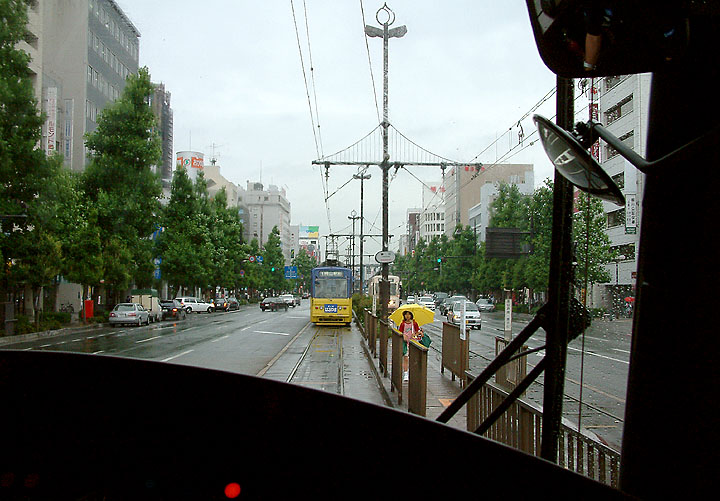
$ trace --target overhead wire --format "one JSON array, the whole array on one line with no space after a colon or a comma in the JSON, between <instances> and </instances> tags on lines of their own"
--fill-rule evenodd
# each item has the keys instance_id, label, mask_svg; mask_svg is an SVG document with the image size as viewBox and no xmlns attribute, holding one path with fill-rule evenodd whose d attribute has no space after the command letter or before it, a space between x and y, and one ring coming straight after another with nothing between
<instances>
[{"instance_id":1,"label":"overhead wire","mask_svg":"<svg viewBox=\"0 0 720 501\"><path fill-rule=\"evenodd\" d=\"M362 20L363 36L365 43L369 66L370 71L371 83L373 91L374 99L378 122L381 122L379 107L375 82L374 77L370 52L369 47L368 38L365 32L365 18L363 2L364 1L360 0L360 4L361 14Z\"/></svg>"},{"instance_id":2,"label":"overhead wire","mask_svg":"<svg viewBox=\"0 0 720 501\"><path fill-rule=\"evenodd\" d=\"M310 72L313 96L315 107L315 116L317 124L317 133L320 150L320 156L324 156L323 148L318 104L317 103L317 98L315 81L314 76L314 67L311 48L309 32L309 27L306 4L305 0L303 0L303 6L305 22L308 51L308 55L310 66Z\"/></svg>"},{"instance_id":3,"label":"overhead wire","mask_svg":"<svg viewBox=\"0 0 720 501\"><path fill-rule=\"evenodd\" d=\"M310 114L313 136L315 144L316 154L318 158L322 157L320 144L318 137L319 129L316 133L315 119L313 114L313 110L305 67L296 15L293 0L290 0L291 9L297 44L301 65L307 100ZM326 214L328 222L328 230L332 232L331 227L330 210L327 201L327 197L328 189L321 169L318 169L321 179L321 184L326 201L325 200L326 210ZM310 43L308 33L308 48ZM306 15L306 27L307 25L307 12Z\"/></svg>"}]
</instances>

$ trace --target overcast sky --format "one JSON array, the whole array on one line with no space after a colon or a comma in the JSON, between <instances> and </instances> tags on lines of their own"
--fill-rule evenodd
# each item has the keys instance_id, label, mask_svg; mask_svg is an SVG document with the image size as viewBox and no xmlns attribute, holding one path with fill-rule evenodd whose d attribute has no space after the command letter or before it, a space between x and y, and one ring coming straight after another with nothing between
<instances>
[{"instance_id":1,"label":"overcast sky","mask_svg":"<svg viewBox=\"0 0 720 501\"><path fill-rule=\"evenodd\" d=\"M378 119L364 34L360 0L203 0L176 0L172 1L116 0L140 32L140 64L149 68L153 81L165 83L174 113L174 151L193 150L204 152L207 161L214 150L224 177L244 188L248 180L285 187L291 206L291 224L319 225L321 234L347 232L351 210L359 210L359 181L354 181L329 199L330 229L319 169L311 161L350 146L377 126ZM507 151L518 144L518 121L555 86L555 76L544 66L535 47L524 0L501 1L487 0L392 0L387 4L397 15L393 27L406 25L407 35L390 41L389 121L407 137L436 154L462 162L474 160L492 164L499 157L510 163L535 163L535 185L552 176L551 165L538 143L510 156ZM406 208L421 206L422 184L402 169L390 184L390 234L403 233ZM371 166L372 179L365 183L366 232L381 233L381 170ZM382 114L382 39L368 38L378 103ZM313 109L316 99L322 144L316 147L293 17L293 5ZM356 173L354 167L338 166L331 168L327 190L332 193ZM365 23L379 27L374 15L384 2L363 0ZM422 180L440 182L440 168L416 167L411 171ZM549 117L554 116L554 97L537 111ZM521 124L527 138L535 130L529 116ZM380 239L368 243L369 251L380 250ZM306 17L315 88L312 87ZM397 248L394 238L389 248Z\"/></svg>"}]
</instances>

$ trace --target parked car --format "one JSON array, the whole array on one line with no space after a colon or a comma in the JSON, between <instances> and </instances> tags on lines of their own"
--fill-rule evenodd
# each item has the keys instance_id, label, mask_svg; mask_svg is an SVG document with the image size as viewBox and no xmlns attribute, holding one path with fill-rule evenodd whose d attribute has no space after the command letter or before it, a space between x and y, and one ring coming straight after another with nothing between
<instances>
[{"instance_id":1,"label":"parked car","mask_svg":"<svg viewBox=\"0 0 720 501\"><path fill-rule=\"evenodd\" d=\"M195 312L197 313L204 312L211 313L213 310L213 305L210 303L204 301L203 299L194 297L178 297L174 299L179 300L185 309L187 313L191 313Z\"/></svg>"},{"instance_id":2,"label":"parked car","mask_svg":"<svg viewBox=\"0 0 720 501\"><path fill-rule=\"evenodd\" d=\"M434 299L430 296L424 296L417 299L417 303L428 309L433 310L435 309L435 304Z\"/></svg>"},{"instance_id":3,"label":"parked car","mask_svg":"<svg viewBox=\"0 0 720 501\"><path fill-rule=\"evenodd\" d=\"M406 304L412 304L416 302L416 299L414 295L408 295L405 301Z\"/></svg>"},{"instance_id":4,"label":"parked car","mask_svg":"<svg viewBox=\"0 0 720 501\"><path fill-rule=\"evenodd\" d=\"M186 319L187 313L180 301L174 299L172 300L165 300L160 302L162 313L162 320L170 319L175 320L182 320Z\"/></svg>"},{"instance_id":5,"label":"parked car","mask_svg":"<svg viewBox=\"0 0 720 501\"><path fill-rule=\"evenodd\" d=\"M284 294L279 296L279 298L283 300L287 305L294 308L296 305L295 299L293 295L291 294Z\"/></svg>"},{"instance_id":6,"label":"parked car","mask_svg":"<svg viewBox=\"0 0 720 501\"><path fill-rule=\"evenodd\" d=\"M239 310L239 302L236 298L232 297L228 298L228 311L237 310Z\"/></svg>"},{"instance_id":7,"label":"parked car","mask_svg":"<svg viewBox=\"0 0 720 501\"><path fill-rule=\"evenodd\" d=\"M141 305L136 303L118 303L109 314L109 322L111 326L126 324L139 326L144 324L147 325L150 323L148 311Z\"/></svg>"},{"instance_id":8,"label":"parked car","mask_svg":"<svg viewBox=\"0 0 720 501\"><path fill-rule=\"evenodd\" d=\"M213 311L217 311L220 310L224 311L228 311L229 305L228 299L222 296L217 296L210 302L213 306Z\"/></svg>"},{"instance_id":9,"label":"parked car","mask_svg":"<svg viewBox=\"0 0 720 501\"><path fill-rule=\"evenodd\" d=\"M467 327L479 329L481 328L481 319L480 312L477 306L470 301L464 301L465 305L465 318ZM460 324L463 301L454 301L450 306L446 314L448 323L459 325Z\"/></svg>"},{"instance_id":10,"label":"parked car","mask_svg":"<svg viewBox=\"0 0 720 501\"><path fill-rule=\"evenodd\" d=\"M149 318L151 322L161 321L162 317L162 309L161 309L159 296L157 290L153 289L133 289L131 292L131 302L141 304L144 309L148 311Z\"/></svg>"},{"instance_id":11,"label":"parked car","mask_svg":"<svg viewBox=\"0 0 720 501\"><path fill-rule=\"evenodd\" d=\"M479 311L484 312L493 312L496 308L494 304L491 299L487 298L479 298L476 302L477 308L478 306Z\"/></svg>"},{"instance_id":12,"label":"parked car","mask_svg":"<svg viewBox=\"0 0 720 501\"><path fill-rule=\"evenodd\" d=\"M271 311L277 311L283 308L286 312L289 308L289 304L284 300L278 297L269 297L264 299L260 303L260 307L262 311L270 310Z\"/></svg>"}]
</instances>

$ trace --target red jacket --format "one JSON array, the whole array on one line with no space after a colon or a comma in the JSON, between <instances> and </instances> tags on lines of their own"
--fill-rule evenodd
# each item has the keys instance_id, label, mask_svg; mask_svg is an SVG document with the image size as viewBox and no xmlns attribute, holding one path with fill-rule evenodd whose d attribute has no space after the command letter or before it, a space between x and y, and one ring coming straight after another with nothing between
<instances>
[{"instance_id":1,"label":"red jacket","mask_svg":"<svg viewBox=\"0 0 720 501\"><path fill-rule=\"evenodd\" d=\"M416 321L413 320L413 331L415 335L415 340L419 339L418 334L421 330L419 325L418 325ZM404 334L405 322L404 320L398 327L399 331ZM405 339L406 342L409 339Z\"/></svg>"}]
</instances>

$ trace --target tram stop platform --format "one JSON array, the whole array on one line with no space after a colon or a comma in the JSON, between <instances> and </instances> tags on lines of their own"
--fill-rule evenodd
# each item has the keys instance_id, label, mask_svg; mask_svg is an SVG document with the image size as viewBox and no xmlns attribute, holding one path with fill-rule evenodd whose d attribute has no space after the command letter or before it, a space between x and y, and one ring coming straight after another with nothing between
<instances>
[{"instance_id":1,"label":"tram stop platform","mask_svg":"<svg viewBox=\"0 0 720 501\"><path fill-rule=\"evenodd\" d=\"M263 377L335 393L374 404L388 406L408 413L408 382L403 383L402 398L399 403L398 392L393 389L391 383L392 366L389 342L387 377L383 372L378 354L379 342L374 355L361 329L354 321L350 327L340 326L319 326L309 324L295 336L274 360L256 375ZM440 339L434 340L427 354L427 379L425 416L434 421L440 414L462 391L460 379L453 380L449 372L441 373L441 352L434 346L440 344ZM466 430L466 414L464 406L447 424L460 429Z\"/></svg>"}]
</instances>

